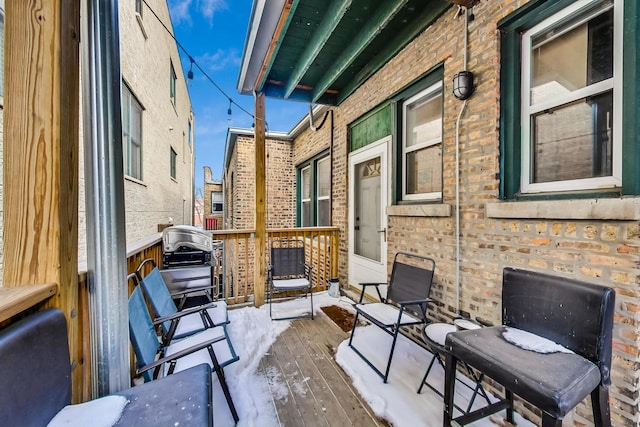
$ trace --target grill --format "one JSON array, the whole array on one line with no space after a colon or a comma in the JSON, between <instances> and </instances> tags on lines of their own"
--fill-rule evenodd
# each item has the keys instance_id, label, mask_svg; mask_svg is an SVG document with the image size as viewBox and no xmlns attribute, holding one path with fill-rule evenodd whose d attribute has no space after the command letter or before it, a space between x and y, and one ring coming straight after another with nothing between
<instances>
[{"instance_id":1,"label":"grill","mask_svg":"<svg viewBox=\"0 0 640 427\"><path fill-rule=\"evenodd\" d=\"M162 233L163 247L163 269L171 268L191 266L210 264L213 248L211 235L207 232L196 227L184 225L178 225L165 228Z\"/></svg>"}]
</instances>

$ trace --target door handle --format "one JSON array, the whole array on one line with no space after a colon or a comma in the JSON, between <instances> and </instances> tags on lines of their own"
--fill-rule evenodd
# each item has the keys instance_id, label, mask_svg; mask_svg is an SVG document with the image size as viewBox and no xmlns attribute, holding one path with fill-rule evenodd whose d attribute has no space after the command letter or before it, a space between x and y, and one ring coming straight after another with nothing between
<instances>
[{"instance_id":1,"label":"door handle","mask_svg":"<svg viewBox=\"0 0 640 427\"><path fill-rule=\"evenodd\" d=\"M382 228L384 229L378 230L378 233L384 233L383 239L384 237L384 242L387 242L386 233L386 228Z\"/></svg>"}]
</instances>

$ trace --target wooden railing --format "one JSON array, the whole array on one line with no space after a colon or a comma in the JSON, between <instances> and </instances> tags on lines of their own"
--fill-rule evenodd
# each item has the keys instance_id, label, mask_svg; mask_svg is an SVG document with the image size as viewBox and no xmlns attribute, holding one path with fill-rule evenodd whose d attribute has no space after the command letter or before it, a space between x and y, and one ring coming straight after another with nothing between
<instances>
[{"instance_id":1,"label":"wooden railing","mask_svg":"<svg viewBox=\"0 0 640 427\"><path fill-rule=\"evenodd\" d=\"M253 230L221 230L211 232L215 243L218 262L214 270L216 277L222 287L222 294L229 305L246 303L252 301L254 294L254 269L255 246L253 240ZM269 249L273 240L292 239L298 239L304 241L307 262L313 266L311 279L314 292L326 290L328 279L337 277L338 255L338 227L308 227L306 228L267 229L267 243L264 249L268 266L269 262Z\"/></svg>"}]
</instances>

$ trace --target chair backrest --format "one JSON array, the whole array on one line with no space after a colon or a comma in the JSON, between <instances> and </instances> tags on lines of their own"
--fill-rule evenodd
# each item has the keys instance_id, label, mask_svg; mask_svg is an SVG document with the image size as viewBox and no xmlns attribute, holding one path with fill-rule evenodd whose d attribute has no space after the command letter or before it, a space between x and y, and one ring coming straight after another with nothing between
<instances>
[{"instance_id":1,"label":"chair backrest","mask_svg":"<svg viewBox=\"0 0 640 427\"><path fill-rule=\"evenodd\" d=\"M394 257L392 271L387 292L387 299L397 302L423 300L429 297L435 269L435 261L430 258L403 252L398 252Z\"/></svg>"},{"instance_id":2,"label":"chair backrest","mask_svg":"<svg viewBox=\"0 0 640 427\"><path fill-rule=\"evenodd\" d=\"M157 267L151 270L151 272L141 279L141 284L152 308L156 316L161 317L168 316L174 314L178 311L176 306L167 287L163 277ZM168 334L171 324L170 320L161 324L164 334Z\"/></svg>"},{"instance_id":3,"label":"chair backrest","mask_svg":"<svg viewBox=\"0 0 640 427\"><path fill-rule=\"evenodd\" d=\"M305 252L304 247L274 247L271 248L271 274L273 278L284 277L301 277L305 275Z\"/></svg>"},{"instance_id":4,"label":"chair backrest","mask_svg":"<svg viewBox=\"0 0 640 427\"><path fill-rule=\"evenodd\" d=\"M152 320L150 316L143 296L141 287L137 285L134 289L129 299L128 305L130 340L136 356L138 367L144 366L154 361L160 345ZM145 382L152 380L152 371L147 371L143 374Z\"/></svg>"},{"instance_id":5,"label":"chair backrest","mask_svg":"<svg viewBox=\"0 0 640 427\"><path fill-rule=\"evenodd\" d=\"M539 335L558 343L591 361L600 367L602 384L609 384L612 348L612 338L615 291L610 288L567 278L505 267L503 274L502 307L503 324Z\"/></svg>"},{"instance_id":6,"label":"chair backrest","mask_svg":"<svg viewBox=\"0 0 640 427\"><path fill-rule=\"evenodd\" d=\"M71 367L68 346L66 320L64 314L58 309L50 309L34 313L0 331L0 423L4 426L24 426L47 425L58 412L71 402Z\"/></svg>"}]
</instances>

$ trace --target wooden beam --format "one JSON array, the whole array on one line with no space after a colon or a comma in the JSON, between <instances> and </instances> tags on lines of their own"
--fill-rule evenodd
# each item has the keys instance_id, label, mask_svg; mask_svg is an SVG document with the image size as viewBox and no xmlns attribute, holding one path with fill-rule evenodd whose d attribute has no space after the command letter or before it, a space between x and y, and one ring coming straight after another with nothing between
<instances>
[{"instance_id":1,"label":"wooden beam","mask_svg":"<svg viewBox=\"0 0 640 427\"><path fill-rule=\"evenodd\" d=\"M329 39L351 5L352 0L334 0L327 10L332 12L325 15L319 26L315 31L305 50L300 57L285 87L284 98L288 98L296 88L302 78L313 63Z\"/></svg>"},{"instance_id":2,"label":"wooden beam","mask_svg":"<svg viewBox=\"0 0 640 427\"><path fill-rule=\"evenodd\" d=\"M10 287L0 288L0 323L26 310L55 295L58 287L54 284L43 284L41 285L35 285L15 287Z\"/></svg>"},{"instance_id":3,"label":"wooden beam","mask_svg":"<svg viewBox=\"0 0 640 427\"><path fill-rule=\"evenodd\" d=\"M255 237L254 241L255 249L254 276L254 303L257 308L261 306L265 303L266 263L266 157L265 112L265 99L264 94L260 93L255 95L255 115L254 120L255 138Z\"/></svg>"},{"instance_id":4,"label":"wooden beam","mask_svg":"<svg viewBox=\"0 0 640 427\"><path fill-rule=\"evenodd\" d=\"M262 91L262 86L274 61L282 42L281 34L285 34L296 9L299 3L299 0L286 0L270 44L255 82L254 87L256 91Z\"/></svg>"},{"instance_id":5,"label":"wooden beam","mask_svg":"<svg viewBox=\"0 0 640 427\"><path fill-rule=\"evenodd\" d=\"M45 283L58 284L58 292L49 305L61 308L67 317L72 358L77 354L74 347L77 343L78 259L78 184L79 126L79 62L80 2L76 0L45 0L17 1L13 0L6 3L5 38L4 151L3 155L4 177L4 260L3 287L30 286Z\"/></svg>"},{"instance_id":6,"label":"wooden beam","mask_svg":"<svg viewBox=\"0 0 640 427\"><path fill-rule=\"evenodd\" d=\"M371 42L376 34L389 23L394 16L404 7L408 0L402 0L395 2L385 2L377 9L375 13L366 23L350 45L345 47L342 54L335 62L332 68L326 71L323 78L318 82L312 96L313 103L317 101L337 78L349 67L358 56Z\"/></svg>"}]
</instances>

